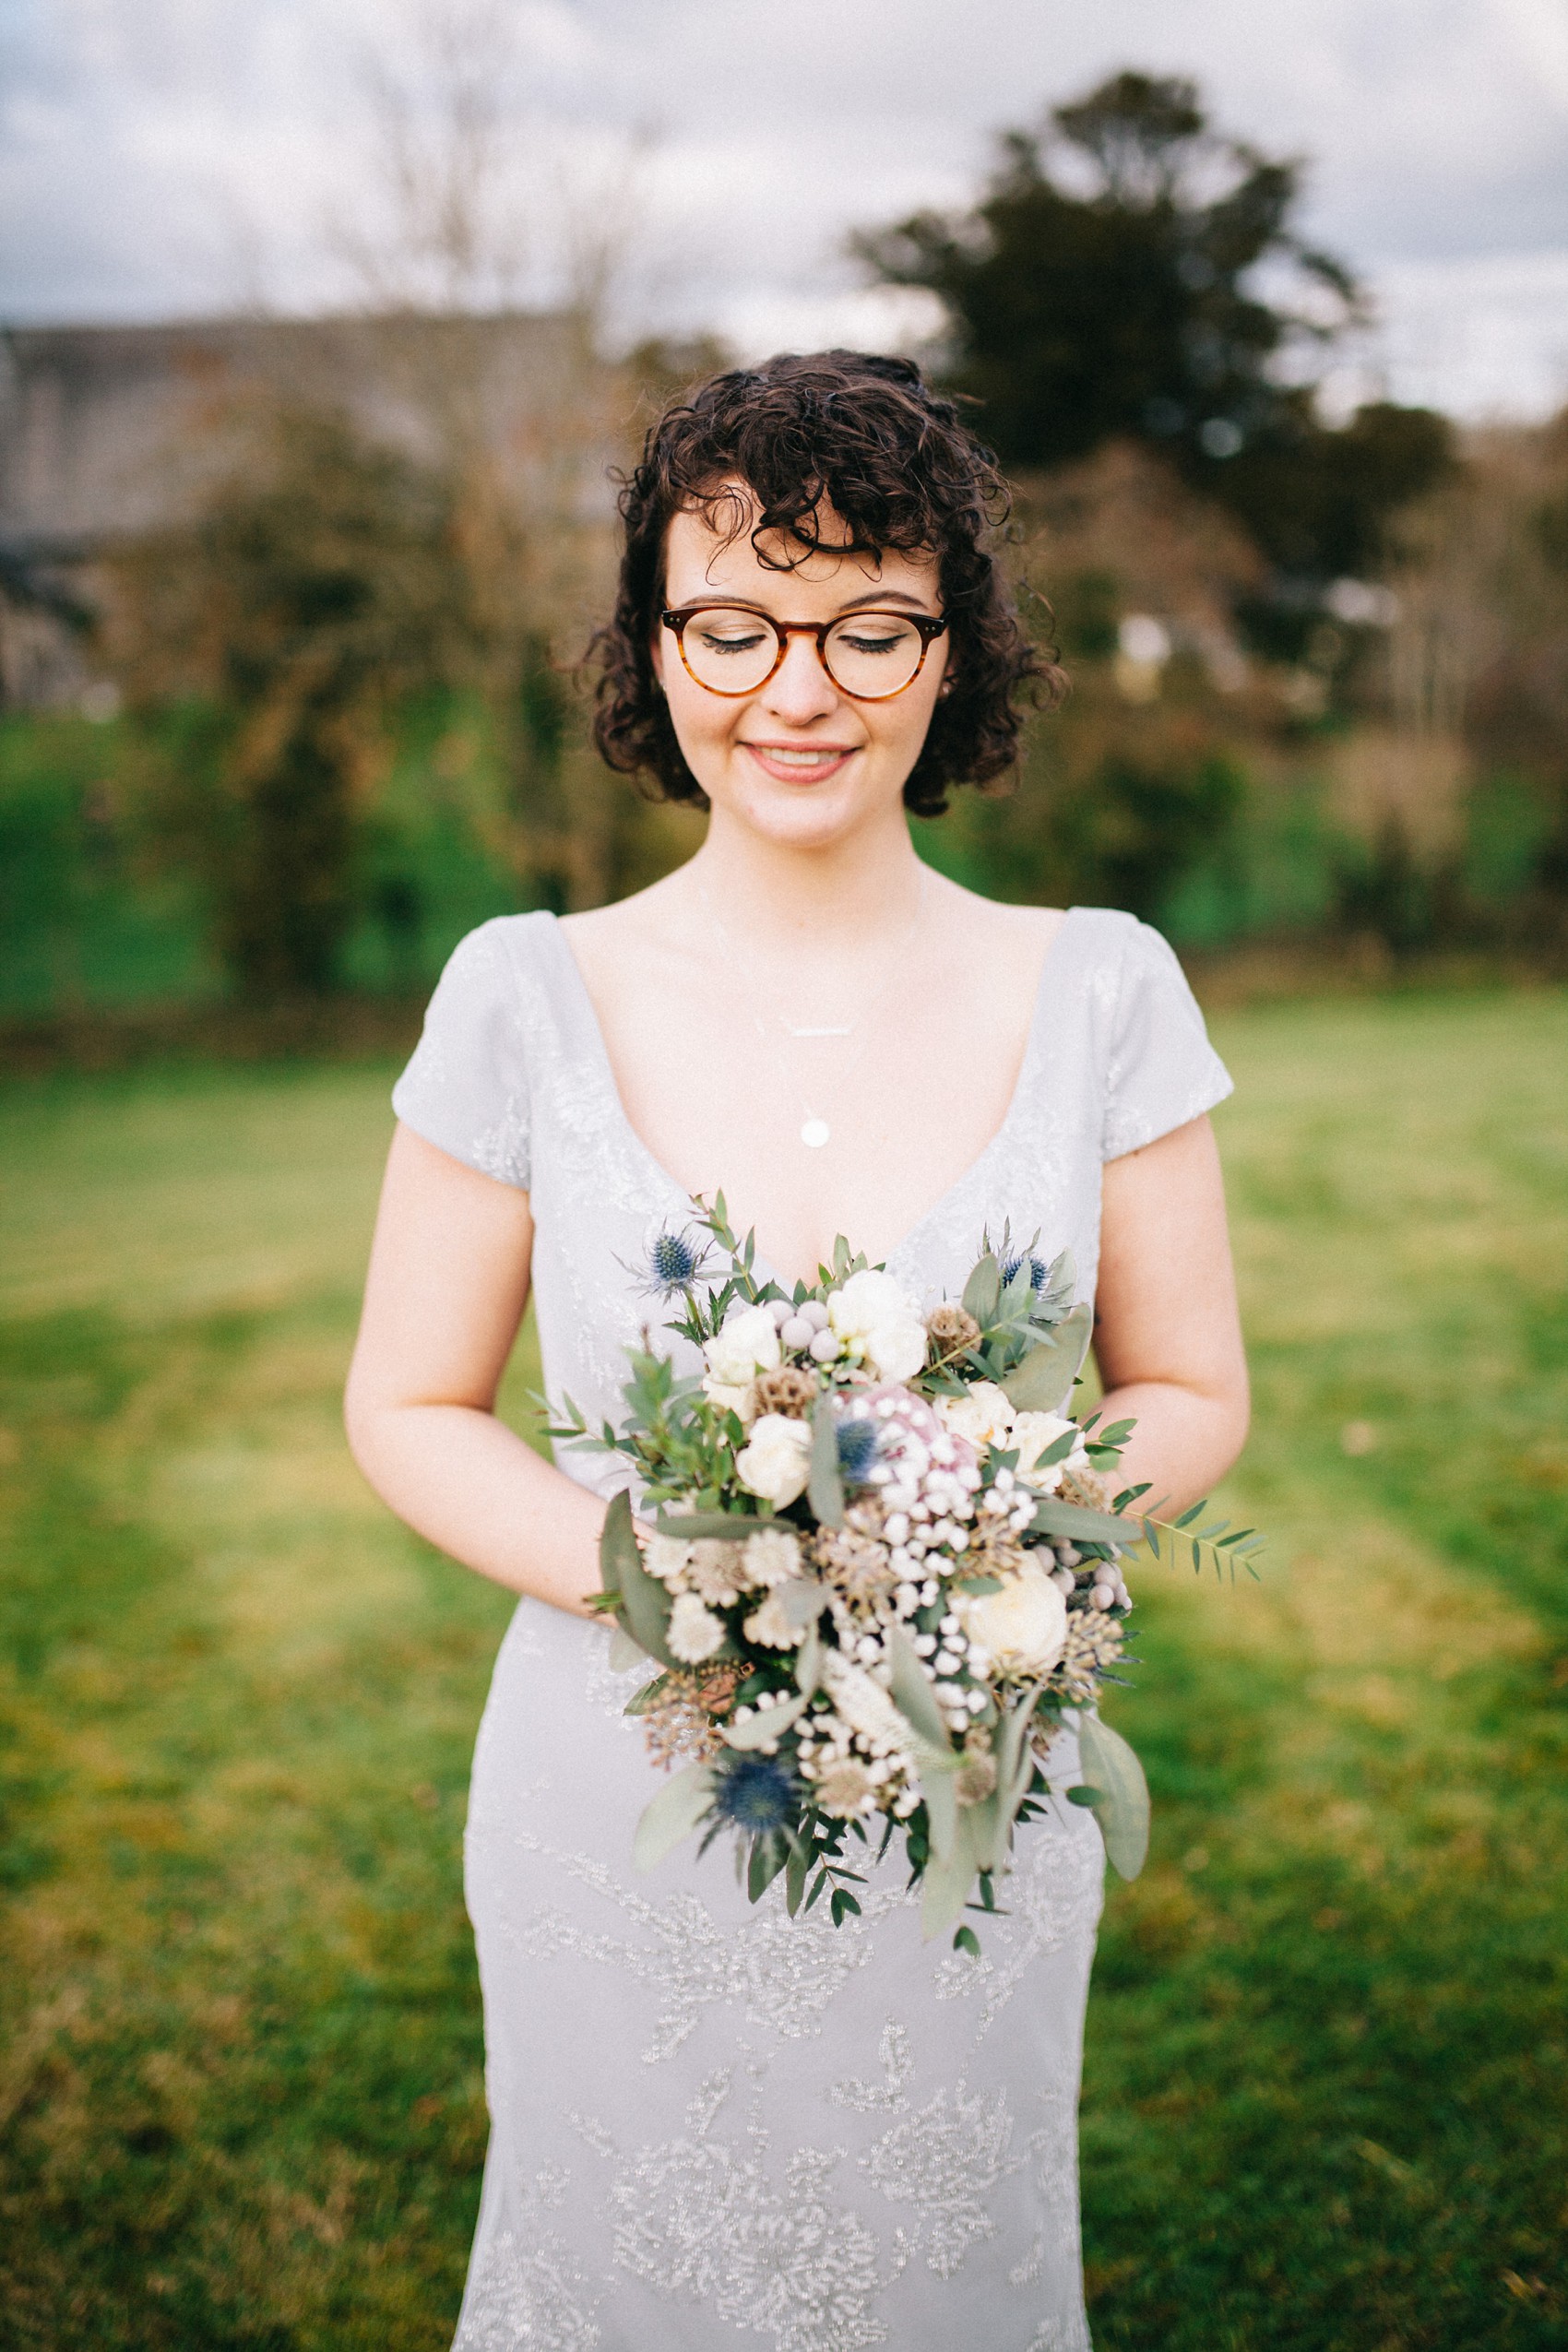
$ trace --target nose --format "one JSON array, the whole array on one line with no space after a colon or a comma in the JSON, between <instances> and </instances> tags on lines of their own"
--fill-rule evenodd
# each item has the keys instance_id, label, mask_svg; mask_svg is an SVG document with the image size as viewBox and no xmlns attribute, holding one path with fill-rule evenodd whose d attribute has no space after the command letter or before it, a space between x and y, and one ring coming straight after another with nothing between
<instances>
[{"instance_id":1,"label":"nose","mask_svg":"<svg viewBox=\"0 0 1568 2352\"><path fill-rule=\"evenodd\" d=\"M788 637L785 658L765 690L765 705L773 714L790 725L802 727L835 712L841 699L821 661L814 636L803 632Z\"/></svg>"}]
</instances>

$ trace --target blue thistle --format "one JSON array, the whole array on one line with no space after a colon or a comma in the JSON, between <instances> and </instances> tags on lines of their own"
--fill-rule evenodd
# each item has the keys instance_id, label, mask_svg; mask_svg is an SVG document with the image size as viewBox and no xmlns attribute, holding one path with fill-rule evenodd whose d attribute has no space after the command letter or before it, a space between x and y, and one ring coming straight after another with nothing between
<instances>
[{"instance_id":1,"label":"blue thistle","mask_svg":"<svg viewBox=\"0 0 1568 2352\"><path fill-rule=\"evenodd\" d=\"M873 1420L857 1418L839 1420L836 1431L837 1456L841 1475L847 1484L864 1484L875 1461L878 1449L878 1431Z\"/></svg>"},{"instance_id":2,"label":"blue thistle","mask_svg":"<svg viewBox=\"0 0 1568 2352\"><path fill-rule=\"evenodd\" d=\"M798 1816L802 1790L786 1764L763 1754L733 1752L716 1768L713 1806L714 1818L751 1835L771 1834L790 1826Z\"/></svg>"},{"instance_id":3,"label":"blue thistle","mask_svg":"<svg viewBox=\"0 0 1568 2352\"><path fill-rule=\"evenodd\" d=\"M706 1271L708 1244L689 1228L681 1230L662 1228L653 1235L646 1247L644 1264L639 1270L646 1291L665 1301L688 1291Z\"/></svg>"},{"instance_id":4,"label":"blue thistle","mask_svg":"<svg viewBox=\"0 0 1568 2352\"><path fill-rule=\"evenodd\" d=\"M1030 1289L1037 1294L1045 1288L1049 1271L1047 1265L1031 1253L1018 1253L1004 1260L1000 1269L1004 1287L1010 1283L1025 1265L1028 1265Z\"/></svg>"}]
</instances>

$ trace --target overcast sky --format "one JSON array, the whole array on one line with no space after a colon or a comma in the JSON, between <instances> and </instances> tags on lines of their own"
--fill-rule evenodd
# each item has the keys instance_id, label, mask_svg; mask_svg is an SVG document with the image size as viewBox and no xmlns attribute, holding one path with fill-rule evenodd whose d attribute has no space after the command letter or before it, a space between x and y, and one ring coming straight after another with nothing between
<instances>
[{"instance_id":1,"label":"overcast sky","mask_svg":"<svg viewBox=\"0 0 1568 2352\"><path fill-rule=\"evenodd\" d=\"M524 298L549 292L563 219L628 232L620 302L643 323L715 327L747 351L827 339L897 340L912 325L861 291L841 254L846 231L974 192L1000 126L1027 122L1123 65L1194 75L1219 124L1265 149L1310 158L1305 225L1362 272L1383 323L1347 391L1375 386L1462 413L1541 413L1568 397L1568 0L885 0L873 9L815 0L499 0L514 32L515 121L503 209L533 222L533 247L514 285ZM365 60L373 51L410 88L428 87L403 0L0 0L0 318L25 320L147 319L253 303L309 310L352 299L362 283L344 255L345 230L374 225L379 198ZM483 0L412 0L413 8L472 8Z\"/></svg>"}]
</instances>

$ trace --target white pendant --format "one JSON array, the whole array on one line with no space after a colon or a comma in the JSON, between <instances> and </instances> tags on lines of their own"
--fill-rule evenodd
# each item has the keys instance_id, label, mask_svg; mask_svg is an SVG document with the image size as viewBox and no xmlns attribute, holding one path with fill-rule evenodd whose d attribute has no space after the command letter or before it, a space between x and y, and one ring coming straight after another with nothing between
<instances>
[{"instance_id":1,"label":"white pendant","mask_svg":"<svg viewBox=\"0 0 1568 2352\"><path fill-rule=\"evenodd\" d=\"M830 1129L827 1123L820 1117L813 1116L804 1121L800 1131L800 1137L802 1144L809 1147L818 1148L826 1145L830 1138Z\"/></svg>"}]
</instances>

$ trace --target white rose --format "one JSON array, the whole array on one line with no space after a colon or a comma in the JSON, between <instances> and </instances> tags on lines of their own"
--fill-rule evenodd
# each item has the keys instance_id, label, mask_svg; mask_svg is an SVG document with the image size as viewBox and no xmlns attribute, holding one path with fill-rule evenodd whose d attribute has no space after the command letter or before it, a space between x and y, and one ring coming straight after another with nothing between
<instances>
[{"instance_id":1,"label":"white rose","mask_svg":"<svg viewBox=\"0 0 1568 2352\"><path fill-rule=\"evenodd\" d=\"M1005 1578L996 1592L976 1596L955 1595L953 1606L969 1640L988 1654L995 1677L1043 1675L1060 1660L1068 1626L1065 1598L1046 1572L1031 1560L1017 1573Z\"/></svg>"},{"instance_id":2,"label":"white rose","mask_svg":"<svg viewBox=\"0 0 1568 2352\"><path fill-rule=\"evenodd\" d=\"M886 1273L868 1268L849 1277L840 1289L830 1295L826 1303L830 1327L845 1353L864 1362L884 1381L901 1382L912 1378L925 1363L929 1343L917 1302Z\"/></svg>"},{"instance_id":3,"label":"white rose","mask_svg":"<svg viewBox=\"0 0 1568 2352\"><path fill-rule=\"evenodd\" d=\"M1014 1408L1000 1385L982 1380L967 1387L961 1396L944 1396L933 1399L933 1408L950 1434L962 1437L980 1450L990 1443L1003 1448L1011 1444L1016 1418Z\"/></svg>"},{"instance_id":4,"label":"white rose","mask_svg":"<svg viewBox=\"0 0 1568 2352\"><path fill-rule=\"evenodd\" d=\"M726 1631L721 1619L707 1609L695 1593L682 1593L674 1601L666 1634L667 1648L673 1657L683 1663L695 1665L706 1661L723 1645Z\"/></svg>"},{"instance_id":5,"label":"white rose","mask_svg":"<svg viewBox=\"0 0 1568 2352\"><path fill-rule=\"evenodd\" d=\"M782 1358L778 1327L768 1307L754 1306L731 1314L718 1334L705 1344L704 1353L710 1381L729 1389L745 1389L760 1372L778 1367Z\"/></svg>"},{"instance_id":6,"label":"white rose","mask_svg":"<svg viewBox=\"0 0 1568 2352\"><path fill-rule=\"evenodd\" d=\"M1008 1446L1018 1448L1018 1473L1039 1493L1053 1493L1060 1488L1064 1472L1083 1473L1090 1468L1089 1457L1080 1433L1073 1449L1061 1460L1038 1472L1034 1467L1041 1455L1076 1426L1067 1419L1049 1411L1029 1411L1016 1416L1008 1440Z\"/></svg>"},{"instance_id":7,"label":"white rose","mask_svg":"<svg viewBox=\"0 0 1568 2352\"><path fill-rule=\"evenodd\" d=\"M718 1410L732 1410L746 1431L751 1428L756 1417L757 1400L754 1383L741 1387L725 1385L709 1375L705 1377L702 1385L706 1396Z\"/></svg>"},{"instance_id":8,"label":"white rose","mask_svg":"<svg viewBox=\"0 0 1568 2352\"><path fill-rule=\"evenodd\" d=\"M736 1457L737 1475L748 1491L782 1509L802 1493L808 1482L813 1435L810 1424L778 1414L764 1414L754 1423L749 1443Z\"/></svg>"}]
</instances>

